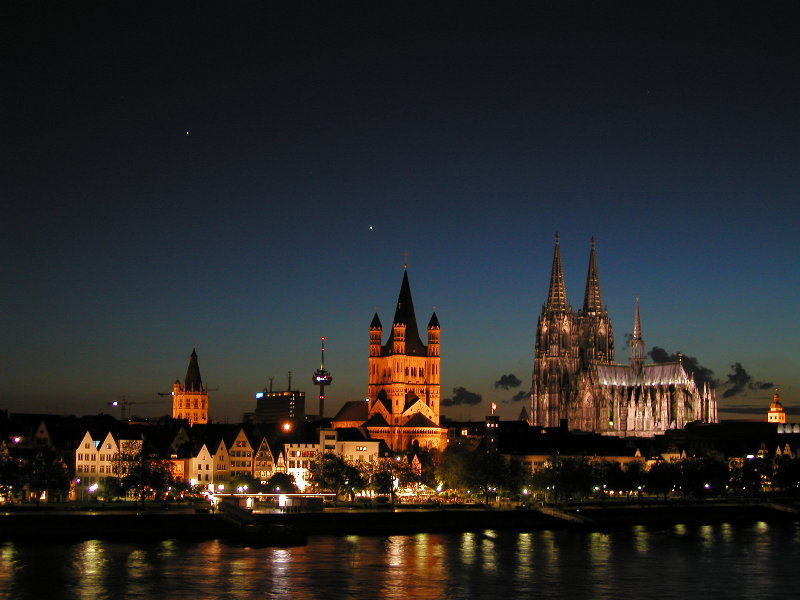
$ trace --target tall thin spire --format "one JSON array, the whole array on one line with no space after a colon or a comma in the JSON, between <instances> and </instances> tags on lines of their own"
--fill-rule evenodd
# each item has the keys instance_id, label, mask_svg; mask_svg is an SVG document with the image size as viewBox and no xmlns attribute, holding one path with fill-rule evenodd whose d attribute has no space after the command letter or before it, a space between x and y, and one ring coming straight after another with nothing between
<instances>
[{"instance_id":1,"label":"tall thin spire","mask_svg":"<svg viewBox=\"0 0 800 600\"><path fill-rule=\"evenodd\" d=\"M546 306L548 310L568 310L563 273L561 262L559 243L559 236L557 232L555 235L555 243L548 298Z\"/></svg>"},{"instance_id":2,"label":"tall thin spire","mask_svg":"<svg viewBox=\"0 0 800 600\"><path fill-rule=\"evenodd\" d=\"M644 343L641 334L641 328L639 306L639 300L637 296L636 303L634 325L633 333L630 344L630 360L633 367L640 370L644 362Z\"/></svg>"},{"instance_id":3,"label":"tall thin spire","mask_svg":"<svg viewBox=\"0 0 800 600\"><path fill-rule=\"evenodd\" d=\"M585 293L583 308L584 313L596 313L602 311L602 302L600 289L599 278L596 261L596 250L594 237L592 237Z\"/></svg>"}]
</instances>

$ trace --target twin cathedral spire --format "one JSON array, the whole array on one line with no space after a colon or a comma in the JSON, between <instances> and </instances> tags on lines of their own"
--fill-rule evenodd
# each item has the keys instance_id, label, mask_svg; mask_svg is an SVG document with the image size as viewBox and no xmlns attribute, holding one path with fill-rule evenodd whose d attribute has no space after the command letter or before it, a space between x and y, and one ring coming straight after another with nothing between
<instances>
[{"instance_id":1,"label":"twin cathedral spire","mask_svg":"<svg viewBox=\"0 0 800 600\"><path fill-rule=\"evenodd\" d=\"M628 365L615 363L613 330L608 312L602 301L595 242L592 237L583 306L576 313L568 303L560 254L559 238L556 233L549 291L538 321L535 345L531 400L531 423L543 427L565 426L574 429L612 435L655 435L669 428L680 427L691 421L716 422L717 416L713 391L706 385L700 390L680 362L645 365L644 342L642 338L638 298L636 304Z\"/></svg>"}]
</instances>

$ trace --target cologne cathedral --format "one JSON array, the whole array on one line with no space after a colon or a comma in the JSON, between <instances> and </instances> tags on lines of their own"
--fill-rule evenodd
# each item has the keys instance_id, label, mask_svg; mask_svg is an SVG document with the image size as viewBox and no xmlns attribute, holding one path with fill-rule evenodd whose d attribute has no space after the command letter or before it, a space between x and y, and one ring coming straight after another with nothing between
<instances>
[{"instance_id":1,"label":"cologne cathedral","mask_svg":"<svg viewBox=\"0 0 800 600\"><path fill-rule=\"evenodd\" d=\"M552 427L565 425L570 429L619 436L654 436L668 429L682 428L690 422L718 422L714 391L706 384L699 388L680 360L673 363L646 364L637 299L628 365L614 363L614 335L607 309L602 305L594 238L592 241L583 306L576 314L567 301L559 247L559 238L556 234L548 297L538 321L535 345L532 390L531 421L534 426Z\"/></svg>"}]
</instances>

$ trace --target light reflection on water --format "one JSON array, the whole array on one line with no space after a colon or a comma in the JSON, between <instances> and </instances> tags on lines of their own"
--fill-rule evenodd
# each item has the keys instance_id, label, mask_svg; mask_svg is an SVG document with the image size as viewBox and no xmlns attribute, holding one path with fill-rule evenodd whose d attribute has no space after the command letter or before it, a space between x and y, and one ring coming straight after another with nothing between
<instances>
[{"instance_id":1,"label":"light reflection on water","mask_svg":"<svg viewBox=\"0 0 800 600\"><path fill-rule=\"evenodd\" d=\"M609 533L580 533L565 531L510 532L489 530L459 534L428 534L382 537L312 537L307 546L292 548L254 548L231 546L219 541L189 543L172 540L147 544L126 544L95 541L39 546L8 542L0 543L0 598L77 598L84 599L185 598L202 599L295 598L327 600L342 598L496 598L500 596L554 598L633 598L778 597L800 586L800 573L789 566L800 560L800 527L796 524L755 524L620 528Z\"/></svg>"}]
</instances>

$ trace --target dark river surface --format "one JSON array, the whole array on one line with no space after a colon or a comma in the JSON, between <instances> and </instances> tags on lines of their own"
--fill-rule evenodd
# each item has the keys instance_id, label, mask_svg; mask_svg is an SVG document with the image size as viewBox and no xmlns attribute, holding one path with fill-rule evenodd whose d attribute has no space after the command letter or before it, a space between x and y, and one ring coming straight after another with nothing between
<instances>
[{"instance_id":1,"label":"dark river surface","mask_svg":"<svg viewBox=\"0 0 800 600\"><path fill-rule=\"evenodd\" d=\"M380 537L356 536L311 536L307 546L286 548L253 548L232 546L220 541L193 543L170 540L153 543L84 542L40 545L0 541L0 598L58 599L158 598L295 598L328 600L339 598L399 599L404 598L487 598L505 600L516 598L653 598L796 598L800 587L800 526L796 524L755 524L678 525L667 527L632 526L605 533L550 531L517 532L486 530L481 532Z\"/></svg>"}]
</instances>

